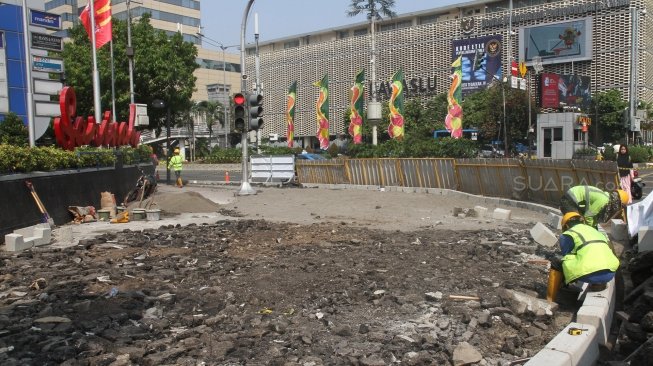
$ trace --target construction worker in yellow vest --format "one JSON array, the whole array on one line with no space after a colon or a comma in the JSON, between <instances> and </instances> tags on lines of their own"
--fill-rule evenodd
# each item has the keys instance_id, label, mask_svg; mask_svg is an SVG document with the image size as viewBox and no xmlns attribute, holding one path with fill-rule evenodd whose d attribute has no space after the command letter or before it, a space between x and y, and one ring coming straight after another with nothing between
<instances>
[{"instance_id":1,"label":"construction worker in yellow vest","mask_svg":"<svg viewBox=\"0 0 653 366\"><path fill-rule=\"evenodd\" d=\"M581 185L570 188L561 198L560 209L563 215L570 212L576 212L582 215L587 225L597 228L599 223L607 222L611 218L624 207L628 204L629 197L628 193L620 189L609 192L604 191L596 187L587 185Z\"/></svg>"},{"instance_id":2,"label":"construction worker in yellow vest","mask_svg":"<svg viewBox=\"0 0 653 366\"><path fill-rule=\"evenodd\" d=\"M552 260L546 299L553 302L563 281L567 285L576 281L590 283L590 289L599 290L605 288L605 284L613 279L620 263L610 247L608 238L593 227L584 223L583 217L578 212L569 212L562 218L562 228L563 232L559 240L562 256L562 260Z\"/></svg>"},{"instance_id":3,"label":"construction worker in yellow vest","mask_svg":"<svg viewBox=\"0 0 653 366\"><path fill-rule=\"evenodd\" d=\"M174 151L174 154L168 163L168 168L173 170L175 174L176 178L176 187L183 188L183 182L181 176L182 167L183 159L180 155L180 151L177 147Z\"/></svg>"}]
</instances>

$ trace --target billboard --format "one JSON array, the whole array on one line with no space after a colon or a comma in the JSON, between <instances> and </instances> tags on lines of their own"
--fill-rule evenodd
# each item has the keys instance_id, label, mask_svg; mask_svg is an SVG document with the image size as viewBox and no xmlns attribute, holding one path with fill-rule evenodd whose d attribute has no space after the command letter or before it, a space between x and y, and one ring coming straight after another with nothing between
<instances>
[{"instance_id":1,"label":"billboard","mask_svg":"<svg viewBox=\"0 0 653 366\"><path fill-rule=\"evenodd\" d=\"M462 90L463 96L477 91L483 89L495 79L502 80L502 64L501 59L503 42L502 44L502 35L493 35L457 40L453 40L452 45L452 61L462 54ZM482 69L474 71L474 58L477 50L484 51L486 56Z\"/></svg>"},{"instance_id":2,"label":"billboard","mask_svg":"<svg viewBox=\"0 0 653 366\"><path fill-rule=\"evenodd\" d=\"M560 75L552 73L544 73L540 75L540 106L543 108L559 108L563 106L579 107L586 110L589 106L591 100L590 77L575 75Z\"/></svg>"},{"instance_id":3,"label":"billboard","mask_svg":"<svg viewBox=\"0 0 653 366\"><path fill-rule=\"evenodd\" d=\"M59 15L33 9L30 9L30 24L47 28L57 29L61 29L61 16Z\"/></svg>"},{"instance_id":4,"label":"billboard","mask_svg":"<svg viewBox=\"0 0 653 366\"><path fill-rule=\"evenodd\" d=\"M550 64L577 61L591 60L592 56L592 17L561 22L529 27L520 28L519 33L519 57L529 65L535 55L542 58L542 64Z\"/></svg>"}]
</instances>

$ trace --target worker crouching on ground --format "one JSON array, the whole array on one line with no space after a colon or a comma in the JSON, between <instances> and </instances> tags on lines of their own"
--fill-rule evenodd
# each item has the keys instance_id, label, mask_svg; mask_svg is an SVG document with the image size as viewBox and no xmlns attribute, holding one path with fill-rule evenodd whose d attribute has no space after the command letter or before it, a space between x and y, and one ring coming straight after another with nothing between
<instances>
[{"instance_id":1,"label":"worker crouching on ground","mask_svg":"<svg viewBox=\"0 0 653 366\"><path fill-rule=\"evenodd\" d=\"M563 282L566 286L575 281L590 283L590 290L601 290L605 288L605 284L613 279L620 263L610 247L608 238L593 227L584 223L583 217L574 211L564 215L562 222L562 228L563 232L559 239L559 243L562 254L562 259L557 258L551 261L547 293L547 300L554 302L558 291Z\"/></svg>"},{"instance_id":2,"label":"worker crouching on ground","mask_svg":"<svg viewBox=\"0 0 653 366\"><path fill-rule=\"evenodd\" d=\"M609 192L604 191L596 187L587 185L579 185L571 188L562 196L560 204L560 209L563 215L571 212L575 212L582 215L587 225L597 228L599 223L604 223L611 219L617 212L622 212L622 208L627 205L629 198L628 193L619 189Z\"/></svg>"},{"instance_id":3,"label":"worker crouching on ground","mask_svg":"<svg viewBox=\"0 0 653 366\"><path fill-rule=\"evenodd\" d=\"M174 151L174 154L168 163L168 168L173 170L175 174L176 178L176 187L183 188L183 182L181 176L182 166L183 160L180 155L180 151L177 147Z\"/></svg>"}]
</instances>

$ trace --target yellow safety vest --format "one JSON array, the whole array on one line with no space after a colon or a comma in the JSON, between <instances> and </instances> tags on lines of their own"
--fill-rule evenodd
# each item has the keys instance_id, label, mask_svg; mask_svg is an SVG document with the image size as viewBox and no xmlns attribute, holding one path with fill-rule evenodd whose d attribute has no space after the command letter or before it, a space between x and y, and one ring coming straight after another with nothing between
<instances>
[{"instance_id":1,"label":"yellow safety vest","mask_svg":"<svg viewBox=\"0 0 653 366\"><path fill-rule=\"evenodd\" d=\"M585 224L577 224L562 234L572 237L574 241L574 247L571 252L563 257L563 270L566 284L570 283L584 276L603 270L609 270L614 273L619 267L619 260L614 254L608 244L608 239L602 233L590 226Z\"/></svg>"}]
</instances>

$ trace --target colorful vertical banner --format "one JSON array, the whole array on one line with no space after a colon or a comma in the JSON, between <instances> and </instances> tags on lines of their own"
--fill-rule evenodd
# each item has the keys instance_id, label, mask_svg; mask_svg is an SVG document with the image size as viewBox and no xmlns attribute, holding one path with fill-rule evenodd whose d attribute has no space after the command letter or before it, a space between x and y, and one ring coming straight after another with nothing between
<instances>
[{"instance_id":1,"label":"colorful vertical banner","mask_svg":"<svg viewBox=\"0 0 653 366\"><path fill-rule=\"evenodd\" d=\"M294 144L294 127L295 109L297 96L296 92L297 86L297 81L294 81L288 89L286 114L287 128L286 136L287 140L287 147L292 148Z\"/></svg>"},{"instance_id":2,"label":"colorful vertical banner","mask_svg":"<svg viewBox=\"0 0 653 366\"><path fill-rule=\"evenodd\" d=\"M404 77L402 68L400 69L392 76L391 83L392 93L389 102L389 111L390 123L388 127L388 134L393 139L402 140L404 136L404 94L403 81Z\"/></svg>"},{"instance_id":3,"label":"colorful vertical banner","mask_svg":"<svg viewBox=\"0 0 653 366\"><path fill-rule=\"evenodd\" d=\"M95 24L96 49L100 48L105 44L111 41L112 37L111 10L111 0L94 0ZM91 31L90 8L88 3L80 15L79 18L85 28L90 40L91 38Z\"/></svg>"},{"instance_id":4,"label":"colorful vertical banner","mask_svg":"<svg viewBox=\"0 0 653 366\"><path fill-rule=\"evenodd\" d=\"M348 130L349 133L352 138L354 144L362 144L362 129L364 105L364 100L363 96L364 92L364 82L365 74L364 69L357 73L354 83L351 89L350 106L350 124Z\"/></svg>"},{"instance_id":5,"label":"colorful vertical banner","mask_svg":"<svg viewBox=\"0 0 653 366\"><path fill-rule=\"evenodd\" d=\"M320 149L325 150L329 147L329 102L328 79L328 74L325 74L321 80L314 83L313 85L319 87L319 93L316 105L317 129L317 135L320 145Z\"/></svg>"},{"instance_id":6,"label":"colorful vertical banner","mask_svg":"<svg viewBox=\"0 0 653 366\"><path fill-rule=\"evenodd\" d=\"M461 104L462 100L462 56L458 56L451 65L453 73L451 77L453 79L447 95L448 107L448 113L445 119L445 128L451 133L451 137L456 138L462 137L462 122L463 112Z\"/></svg>"},{"instance_id":7,"label":"colorful vertical banner","mask_svg":"<svg viewBox=\"0 0 653 366\"><path fill-rule=\"evenodd\" d=\"M502 80L502 63L501 59L502 51L502 35L487 36L475 37L458 40L453 40L452 45L453 50L452 55L453 60L462 55L461 63L462 75L462 95L464 96L483 89L494 80ZM481 68L474 71L474 58L477 51L485 52L485 57Z\"/></svg>"}]
</instances>

